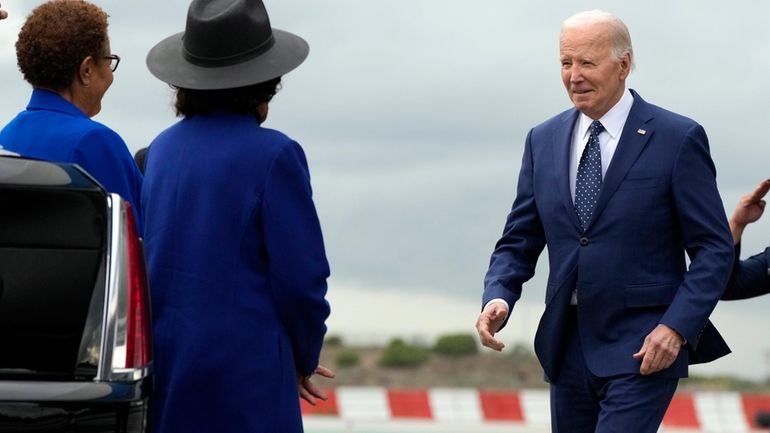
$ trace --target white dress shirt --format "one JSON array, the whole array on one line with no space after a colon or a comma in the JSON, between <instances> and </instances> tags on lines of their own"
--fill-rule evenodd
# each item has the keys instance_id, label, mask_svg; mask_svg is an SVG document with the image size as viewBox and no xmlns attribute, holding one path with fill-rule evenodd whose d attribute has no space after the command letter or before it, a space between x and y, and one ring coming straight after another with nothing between
<instances>
[{"instance_id":1,"label":"white dress shirt","mask_svg":"<svg viewBox=\"0 0 770 433\"><path fill-rule=\"evenodd\" d=\"M622 98L605 115L598 119L605 128L599 135L599 139L603 180L618 144L620 136L633 103L633 95L625 88ZM574 203L576 183L576 174L581 156L588 142L590 126L593 120L581 112L573 130L570 157L570 189Z\"/></svg>"}]
</instances>

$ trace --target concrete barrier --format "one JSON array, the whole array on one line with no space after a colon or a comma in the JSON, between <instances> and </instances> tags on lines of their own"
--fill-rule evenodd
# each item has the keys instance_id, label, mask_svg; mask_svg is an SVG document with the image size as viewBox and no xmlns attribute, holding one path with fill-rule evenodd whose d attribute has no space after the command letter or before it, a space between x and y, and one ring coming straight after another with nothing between
<instances>
[{"instance_id":1,"label":"concrete barrier","mask_svg":"<svg viewBox=\"0 0 770 433\"><path fill-rule=\"evenodd\" d=\"M307 424L339 424L343 425L364 424L411 423L422 427L421 431L430 431L432 425L453 426L461 431L472 425L484 425L487 431L494 431L501 426L518 431L549 431L550 421L549 395L547 390L496 391L465 388L399 389L388 389L380 387L340 387L326 390L330 400L311 406L303 401L301 408ZM673 432L745 433L763 431L755 423L757 412L770 410L770 394L744 394L732 392L695 392L676 394L664 418L661 431ZM343 431L361 431L350 428Z\"/></svg>"}]
</instances>

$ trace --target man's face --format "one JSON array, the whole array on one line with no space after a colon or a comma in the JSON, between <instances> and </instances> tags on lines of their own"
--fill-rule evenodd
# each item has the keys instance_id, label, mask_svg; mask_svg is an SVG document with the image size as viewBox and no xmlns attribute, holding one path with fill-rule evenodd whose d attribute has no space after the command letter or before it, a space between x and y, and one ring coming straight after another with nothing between
<instances>
[{"instance_id":1,"label":"man's face","mask_svg":"<svg viewBox=\"0 0 770 433\"><path fill-rule=\"evenodd\" d=\"M620 61L613 57L609 25L603 23L564 28L560 40L560 56L562 80L576 109L595 120L600 118L620 100L625 87L625 80L630 70L631 61L630 54L626 54Z\"/></svg>"}]
</instances>

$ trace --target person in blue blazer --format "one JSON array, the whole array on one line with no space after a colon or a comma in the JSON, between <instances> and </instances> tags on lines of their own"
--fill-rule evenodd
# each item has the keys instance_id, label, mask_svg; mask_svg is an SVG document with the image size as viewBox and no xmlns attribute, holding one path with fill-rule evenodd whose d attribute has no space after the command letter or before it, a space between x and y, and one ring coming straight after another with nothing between
<instances>
[{"instance_id":1,"label":"person in blue blazer","mask_svg":"<svg viewBox=\"0 0 770 433\"><path fill-rule=\"evenodd\" d=\"M186 30L160 41L147 55L147 67L156 77L176 88L176 111L183 119L162 132L148 147L142 198L146 219L145 239L153 314L156 384L151 403L151 422L154 433L202 432L301 433L300 397L312 402L325 396L310 379L315 372L330 378L334 373L318 365L330 308L325 298L329 273L320 225L313 201L307 161L301 145L281 132L264 127L269 103L278 89L282 75L297 67L308 56L308 44L296 35L273 28L261 0L194 0L188 10Z\"/></svg>"},{"instance_id":2,"label":"person in blue blazer","mask_svg":"<svg viewBox=\"0 0 770 433\"><path fill-rule=\"evenodd\" d=\"M90 119L101 111L101 100L113 81L113 74L119 63L120 57L111 53L107 30L109 17L101 8L88 2L76 0L62 0L44 3L33 10L22 27L16 45L18 65L24 77L33 87L32 95L25 111L19 114L0 131L0 148L26 156L48 160L76 163L88 172L107 190L118 194L131 203L141 228L140 197L142 177L125 143L118 134L106 126Z\"/></svg>"},{"instance_id":3,"label":"person in blue blazer","mask_svg":"<svg viewBox=\"0 0 770 433\"><path fill-rule=\"evenodd\" d=\"M740 260L741 239L746 226L758 220L762 215L766 206L765 196L770 189L770 180L766 179L761 182L754 190L741 198L729 220L730 227L735 248L735 257L732 274L726 290L722 296L722 300L736 300L752 298L770 293L770 247L761 252L754 255L745 260Z\"/></svg>"},{"instance_id":4,"label":"person in blue blazer","mask_svg":"<svg viewBox=\"0 0 770 433\"><path fill-rule=\"evenodd\" d=\"M515 200L485 276L482 310L476 325L483 345L500 351L504 346L494 335L504 326L525 282L533 276L539 255L547 245L550 271L545 294L546 306L535 337L535 350L550 386L552 426L553 433L657 432L680 378L688 375L688 364L709 361L729 353L729 349L708 318L725 288L733 257L729 228L715 181L715 173L704 128L692 120L646 102L636 91L628 90L625 83L634 61L629 31L620 19L604 11L587 11L564 21L559 41L562 79L574 107L532 128L527 136Z\"/></svg>"}]
</instances>

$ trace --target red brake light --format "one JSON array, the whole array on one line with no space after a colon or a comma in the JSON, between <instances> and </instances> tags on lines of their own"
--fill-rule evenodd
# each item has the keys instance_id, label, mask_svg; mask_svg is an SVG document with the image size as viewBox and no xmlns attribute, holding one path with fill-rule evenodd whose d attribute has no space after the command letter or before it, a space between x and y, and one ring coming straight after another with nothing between
<instances>
[{"instance_id":1,"label":"red brake light","mask_svg":"<svg viewBox=\"0 0 770 433\"><path fill-rule=\"evenodd\" d=\"M146 271L143 251L130 203L123 201L126 218L127 234L128 280L129 284L128 297L128 305L126 347L126 368L140 368L148 365L151 359L151 333L148 284L146 278Z\"/></svg>"}]
</instances>

